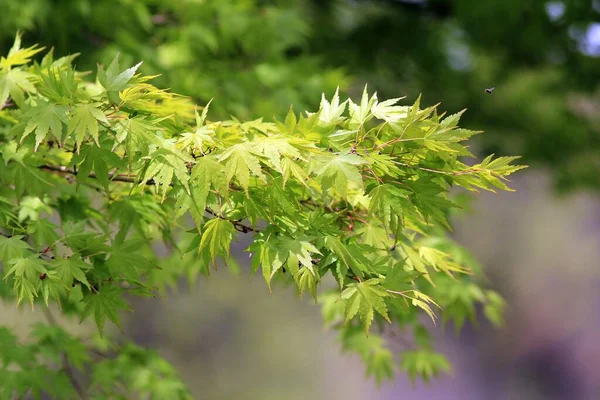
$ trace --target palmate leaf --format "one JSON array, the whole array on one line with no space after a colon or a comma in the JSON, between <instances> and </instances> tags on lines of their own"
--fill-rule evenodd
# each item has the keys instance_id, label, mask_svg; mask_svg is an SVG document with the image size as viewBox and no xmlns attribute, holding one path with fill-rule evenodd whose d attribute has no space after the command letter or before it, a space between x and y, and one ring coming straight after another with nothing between
<instances>
[{"instance_id":1,"label":"palmate leaf","mask_svg":"<svg viewBox=\"0 0 600 400\"><path fill-rule=\"evenodd\" d=\"M106 89L110 103L116 104L120 102L119 91L124 89L135 74L135 73L142 63L141 61L136 65L123 71L120 70L119 59L119 54L117 54L105 72L103 67L99 65L98 68L98 80L102 86Z\"/></svg>"},{"instance_id":2,"label":"palmate leaf","mask_svg":"<svg viewBox=\"0 0 600 400\"><path fill-rule=\"evenodd\" d=\"M156 191L162 191L162 201L164 201L167 192L175 176L189 194L189 187L188 183L190 177L186 163L193 162L193 158L186 154L179 151L170 143L168 147L159 149L144 159L150 159L142 181L138 184L144 185L152 178L155 182Z\"/></svg>"},{"instance_id":3,"label":"palmate leaf","mask_svg":"<svg viewBox=\"0 0 600 400\"><path fill-rule=\"evenodd\" d=\"M299 270L297 274L298 278L298 286L301 297L304 292L309 291L312 295L316 305L317 301L317 285L320 279L320 277L313 267L309 266L310 267L303 267Z\"/></svg>"},{"instance_id":4,"label":"palmate leaf","mask_svg":"<svg viewBox=\"0 0 600 400\"><path fill-rule=\"evenodd\" d=\"M376 311L391 324L384 298L390 295L381 284L381 279L374 278L363 282L353 283L348 285L341 295L341 299L345 301L344 321L347 323L358 314L367 335L374 318L374 312Z\"/></svg>"},{"instance_id":5,"label":"palmate leaf","mask_svg":"<svg viewBox=\"0 0 600 400\"><path fill-rule=\"evenodd\" d=\"M103 112L92 104L80 104L72 110L68 124L68 134L74 133L77 147L79 149L83 141L90 135L98 146L100 147L98 133L98 122L101 122L110 125L110 123Z\"/></svg>"},{"instance_id":6,"label":"palmate leaf","mask_svg":"<svg viewBox=\"0 0 600 400\"><path fill-rule=\"evenodd\" d=\"M369 205L369 212L370 216L378 218L387 228L394 232L401 226L403 217L410 214L409 210L413 209L408 199L407 193L392 185L388 184L383 184L374 187L369 194L370 198Z\"/></svg>"},{"instance_id":7,"label":"palmate leaf","mask_svg":"<svg viewBox=\"0 0 600 400\"><path fill-rule=\"evenodd\" d=\"M35 76L28 72L17 69L9 70L0 71L0 106L4 105L9 97L10 96L15 102L19 106L23 105L25 97L25 93L32 93L36 91L35 87L30 80Z\"/></svg>"},{"instance_id":8,"label":"palmate leaf","mask_svg":"<svg viewBox=\"0 0 600 400\"><path fill-rule=\"evenodd\" d=\"M362 190L364 186L362 175L357 167L361 165L367 164L367 161L356 155L352 154L343 154L339 155L325 155L314 158L317 164L313 169L313 174L319 177L322 189L325 192L333 187L343 199L348 199L348 191L349 187L353 187Z\"/></svg>"},{"instance_id":9,"label":"palmate leaf","mask_svg":"<svg viewBox=\"0 0 600 400\"><path fill-rule=\"evenodd\" d=\"M260 160L254 152L253 145L250 143L239 143L228 148L225 152L220 155L219 161L224 163L227 172L226 175L228 185L234 177L235 177L247 194L250 183L250 173L265 182L266 178L262 171L260 164Z\"/></svg>"},{"instance_id":10,"label":"palmate leaf","mask_svg":"<svg viewBox=\"0 0 600 400\"><path fill-rule=\"evenodd\" d=\"M43 219L29 220L27 228L27 233L33 238L36 245L40 248L45 245L46 246L55 245L60 237L57 232L57 226L49 220L45 218L41 218Z\"/></svg>"},{"instance_id":11,"label":"palmate leaf","mask_svg":"<svg viewBox=\"0 0 600 400\"><path fill-rule=\"evenodd\" d=\"M436 377L442 372L451 373L451 367L446 357L441 354L428 349L419 349L415 350L405 351L401 353L400 368L406 372L411 380L414 382L417 376L421 377L427 382Z\"/></svg>"},{"instance_id":12,"label":"palmate leaf","mask_svg":"<svg viewBox=\"0 0 600 400\"><path fill-rule=\"evenodd\" d=\"M392 379L395 369L395 361L392 353L386 346L386 341L382 336L375 334L365 335L363 331L357 327L349 327L341 332L340 337L344 351L350 351L358 354L366 366L366 374L375 378L377 385L381 384L384 379Z\"/></svg>"},{"instance_id":13,"label":"palmate leaf","mask_svg":"<svg viewBox=\"0 0 600 400\"><path fill-rule=\"evenodd\" d=\"M94 171L94 178L98 180L107 191L109 186L109 165L111 169L117 167L121 166L121 159L115 154L103 148L89 144L84 144L79 154L75 154L71 162L74 165L80 165L77 174L78 182L84 183L90 181L89 177L92 171Z\"/></svg>"},{"instance_id":14,"label":"palmate leaf","mask_svg":"<svg viewBox=\"0 0 600 400\"><path fill-rule=\"evenodd\" d=\"M44 262L36 254L27 257L13 258L8 264L10 267L6 273L4 279L6 279L13 275L17 278L24 278L31 281L38 279L40 274L47 272Z\"/></svg>"},{"instance_id":15,"label":"palmate leaf","mask_svg":"<svg viewBox=\"0 0 600 400\"><path fill-rule=\"evenodd\" d=\"M138 154L148 154L150 144L159 144L160 142L156 135L156 131L160 130L159 121L155 121L149 120L145 117L141 116L136 116L122 120L114 127L116 131L116 139L113 150L119 145L124 145L126 150L128 160L131 164Z\"/></svg>"},{"instance_id":16,"label":"palmate leaf","mask_svg":"<svg viewBox=\"0 0 600 400\"><path fill-rule=\"evenodd\" d=\"M119 315L118 314L120 310L131 310L122 297L123 293L123 289L110 285L101 287L98 291L93 291L84 297L85 307L81 316L81 322L93 314L100 335L103 335L104 327L107 318L120 328L121 328Z\"/></svg>"},{"instance_id":17,"label":"palmate leaf","mask_svg":"<svg viewBox=\"0 0 600 400\"><path fill-rule=\"evenodd\" d=\"M205 223L198 251L203 257L211 260L216 266L216 258L219 256L227 260L230 254L230 246L235 233L235 227L230 221L220 218L215 218Z\"/></svg>"},{"instance_id":18,"label":"palmate leaf","mask_svg":"<svg viewBox=\"0 0 600 400\"><path fill-rule=\"evenodd\" d=\"M356 104L349 98L349 108L350 120L349 125L352 127L361 126L373 118L373 114L371 113L371 109L377 102L377 95L375 92L370 99L367 90L367 85L365 85L362 96L360 104Z\"/></svg>"},{"instance_id":19,"label":"palmate leaf","mask_svg":"<svg viewBox=\"0 0 600 400\"><path fill-rule=\"evenodd\" d=\"M261 238L257 238L256 244L249 249L257 254L253 259L253 271L256 271L260 265L266 283L270 287L271 281L277 272L285 267L290 273L300 288L301 284L299 282L299 267L308 268L310 272L306 271L302 273L311 273L313 277L305 277L303 284L305 290L312 287L319 279L313 267L313 257L318 257L321 253L318 248L314 246L309 238L305 237L301 237L295 238L287 236L278 236L267 233L261 233ZM266 236L266 240L261 239Z\"/></svg>"},{"instance_id":20,"label":"palmate leaf","mask_svg":"<svg viewBox=\"0 0 600 400\"><path fill-rule=\"evenodd\" d=\"M339 87L335 93L333 97L331 102L328 102L325 97L323 93L318 114L319 117L319 121L327 125L331 125L339 123L345 119L342 116L346 108L347 101L345 101L340 104L339 91Z\"/></svg>"},{"instance_id":21,"label":"palmate leaf","mask_svg":"<svg viewBox=\"0 0 600 400\"><path fill-rule=\"evenodd\" d=\"M23 240L23 236L19 235L13 236L8 238L0 234L0 261L4 263L8 263L17 258L22 258L25 254L30 253L30 246Z\"/></svg>"},{"instance_id":22,"label":"palmate leaf","mask_svg":"<svg viewBox=\"0 0 600 400\"><path fill-rule=\"evenodd\" d=\"M214 136L214 128L205 124L205 120L207 116L208 111L212 98L204 108L201 115L195 109L196 123L196 129L192 132L184 132L177 141L177 145L182 148L190 150L195 153L204 155L204 147L208 145L215 145Z\"/></svg>"},{"instance_id":23,"label":"palmate leaf","mask_svg":"<svg viewBox=\"0 0 600 400\"><path fill-rule=\"evenodd\" d=\"M369 269L370 261L364 256L364 248L359 248L356 244L348 243L343 243L338 237L330 236L325 237L325 246L333 253L336 264L336 277L341 289L343 286L344 281L346 278L346 274L350 271L357 277L362 278Z\"/></svg>"},{"instance_id":24,"label":"palmate leaf","mask_svg":"<svg viewBox=\"0 0 600 400\"><path fill-rule=\"evenodd\" d=\"M34 151L37 151L38 147L44 140L50 131L58 143L62 144L63 136L63 124L68 124L67 113L69 109L67 106L53 104L45 102L41 103L27 112L23 117L29 119L21 139L21 142L31 133L35 130L35 146Z\"/></svg>"},{"instance_id":25,"label":"palmate leaf","mask_svg":"<svg viewBox=\"0 0 600 400\"><path fill-rule=\"evenodd\" d=\"M153 263L141 253L140 249L146 245L146 241L141 239L131 239L121 243L115 243L112 247L112 251L106 264L112 277L123 277L130 281L135 282L139 281L142 273L147 272L153 267Z\"/></svg>"},{"instance_id":26,"label":"palmate leaf","mask_svg":"<svg viewBox=\"0 0 600 400\"><path fill-rule=\"evenodd\" d=\"M416 209L422 214L426 221L432 220L444 226L449 229L451 229L447 219L447 214L451 208L459 207L451 201L444 197L446 191L432 180L422 178L415 181L406 182L407 186L413 190L409 197L414 204Z\"/></svg>"},{"instance_id":27,"label":"palmate leaf","mask_svg":"<svg viewBox=\"0 0 600 400\"><path fill-rule=\"evenodd\" d=\"M283 174L282 161L282 157L284 157L306 161L306 160L297 148L293 144L294 142L292 138L280 136L267 136L252 141L252 145L256 152L261 155L269 161L268 165L276 171ZM305 146L311 143L295 138L296 144L303 143Z\"/></svg>"},{"instance_id":28,"label":"palmate leaf","mask_svg":"<svg viewBox=\"0 0 600 400\"><path fill-rule=\"evenodd\" d=\"M28 48L21 48L21 33L17 33L13 44L6 57L2 56L0 59L0 69L8 70L14 66L20 66L18 65L28 64L33 56L43 50L44 50L44 47L39 47L38 45L34 45Z\"/></svg>"},{"instance_id":29,"label":"palmate leaf","mask_svg":"<svg viewBox=\"0 0 600 400\"><path fill-rule=\"evenodd\" d=\"M50 266L56 274L56 275L63 283L67 288L71 288L74 282L79 282L86 286L90 291L91 289L85 273L93 267L82 260L72 257L70 258L57 258L50 263Z\"/></svg>"}]
</instances>

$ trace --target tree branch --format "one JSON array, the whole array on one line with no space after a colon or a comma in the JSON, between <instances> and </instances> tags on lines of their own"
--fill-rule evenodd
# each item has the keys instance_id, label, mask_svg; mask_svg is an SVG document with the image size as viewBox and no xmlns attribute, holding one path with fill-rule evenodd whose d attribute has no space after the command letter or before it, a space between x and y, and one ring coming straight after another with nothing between
<instances>
[{"instance_id":1,"label":"tree branch","mask_svg":"<svg viewBox=\"0 0 600 400\"><path fill-rule=\"evenodd\" d=\"M68 357L66 353L61 353L63 367L67 375L72 386L77 393L79 398L83 400L87 400L88 396L75 377L73 369L71 367ZM48 307L43 308L48 323L55 326L59 325L53 316Z\"/></svg>"},{"instance_id":2,"label":"tree branch","mask_svg":"<svg viewBox=\"0 0 600 400\"><path fill-rule=\"evenodd\" d=\"M242 233L258 232L260 231L239 221L231 220L223 217L208 207L204 211L216 217L229 220L234 226L236 230ZM39 169L56 172L69 175L77 176L77 173L73 170L71 170L64 166L43 165L38 167ZM134 176L111 173L109 173L109 179L113 181L129 183L138 183ZM144 183L147 185L156 185L156 182L152 178ZM97 179L96 173L92 172L87 176L93 179Z\"/></svg>"}]
</instances>

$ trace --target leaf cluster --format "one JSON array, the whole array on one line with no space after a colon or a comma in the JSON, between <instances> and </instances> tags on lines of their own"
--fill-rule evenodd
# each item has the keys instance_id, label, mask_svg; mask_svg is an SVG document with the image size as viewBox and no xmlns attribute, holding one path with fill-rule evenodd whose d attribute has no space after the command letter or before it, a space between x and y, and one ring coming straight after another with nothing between
<instances>
[{"instance_id":1,"label":"leaf cluster","mask_svg":"<svg viewBox=\"0 0 600 400\"><path fill-rule=\"evenodd\" d=\"M507 176L524 167L512 164L516 157L485 158L481 163L465 163L464 158L473 156L464 142L477 132L457 127L462 113L445 116L434 107L421 108L419 98L411 105L400 105L400 98L382 101L365 89L359 101L341 100L337 91L329 101L323 94L318 110L297 115L292 108L283 121L209 120L209 104L199 109L186 98L151 85L152 77L139 74L140 63L128 68L116 57L106 69L100 66L93 82L72 67L73 57L54 59L51 51L39 62L30 60L39 48L22 48L18 35L13 47L0 64L0 74L20 76L23 81L6 92L16 103L1 110L0 152L3 163L0 173L0 258L7 295L30 304L56 302L66 314L94 320L101 335L108 320L120 327L120 311L129 309L125 295L153 296L185 275L192 281L200 274L207 274L222 261L234 271L239 269L229 250L238 236L251 233L253 241L249 248L253 272L260 271L270 289L277 283L289 283L301 294L308 293L327 310L326 322L338 329L343 338L354 338L357 330L374 337L373 325L421 326L422 315L435 321L437 312L460 325L477 304L484 304L492 322L501 321L499 296L478 288L470 266L460 257L461 247L450 241L436 242L450 227L448 216L456 206L448 192L455 186L472 192L508 190ZM129 349L103 367L99 367L93 380L112 381L123 378L143 393L159 393L167 388L158 386L144 373L134 376L126 373L140 358L136 349ZM364 356L368 372L379 379L391 376L396 364L381 340L358 340L350 347ZM424 345L402 358L401 368L428 379L448 367ZM168 374L171 369L145 352L142 364ZM152 246L161 240L172 252L168 259L157 257ZM335 280L334 297L327 294L327 280Z\"/></svg>"}]
</instances>

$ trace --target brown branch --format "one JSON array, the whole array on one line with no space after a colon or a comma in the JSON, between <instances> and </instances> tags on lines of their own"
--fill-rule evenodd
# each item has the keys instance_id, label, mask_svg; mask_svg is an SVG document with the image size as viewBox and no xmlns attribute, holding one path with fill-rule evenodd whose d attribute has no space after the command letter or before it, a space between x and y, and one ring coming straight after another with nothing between
<instances>
[{"instance_id":1,"label":"brown branch","mask_svg":"<svg viewBox=\"0 0 600 400\"><path fill-rule=\"evenodd\" d=\"M208 207L204 211L214 216L223 219L229 220L240 233L258 232L258 230L244 224L239 221L231 220L225 218ZM64 166L43 165L38 167L40 169L76 176L78 174L73 170L71 170ZM129 183L138 183L138 181L135 177L128 175L109 173L109 179L113 181ZM156 185L156 182L152 178L144 183L147 185ZM90 178L97 179L96 173L92 172L87 176Z\"/></svg>"},{"instance_id":2,"label":"brown branch","mask_svg":"<svg viewBox=\"0 0 600 400\"><path fill-rule=\"evenodd\" d=\"M61 353L62 364L72 386L77 393L79 398L83 400L89 399L85 391L81 386L75 377L74 371L71 367L70 362L66 353ZM55 326L59 326L59 325L53 316L48 307L46 307L43 309L47 320L50 324Z\"/></svg>"}]
</instances>

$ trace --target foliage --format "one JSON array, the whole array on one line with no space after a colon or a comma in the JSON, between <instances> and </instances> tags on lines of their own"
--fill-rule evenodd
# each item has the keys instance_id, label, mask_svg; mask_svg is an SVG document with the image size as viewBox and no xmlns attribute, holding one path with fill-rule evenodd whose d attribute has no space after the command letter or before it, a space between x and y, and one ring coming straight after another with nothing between
<instances>
[{"instance_id":1,"label":"foliage","mask_svg":"<svg viewBox=\"0 0 600 400\"><path fill-rule=\"evenodd\" d=\"M433 107L421 108L419 98L413 105L399 105L400 98L380 102L376 94L369 95L366 87L359 102L322 97L318 111L297 115L291 108L284 121L208 120L208 105L199 110L186 98L158 88L138 72L140 64L127 68L116 56L107 68L100 66L93 82L72 67L73 57L54 59L51 51L39 62L31 59L41 48L23 46L18 35L10 52L0 60L0 76L23 79L7 91L10 97L1 111L0 150L4 164L1 170L0 257L3 273L3 297L46 309L54 302L67 316L94 321L109 350L115 349L105 332L108 321L120 327L120 311L129 309L127 295L152 296L182 276L208 275L219 259L236 269L229 247L242 233L254 236L250 251L253 271L260 270L270 288L283 281L322 304L326 323L339 331L344 348L361 354L369 373L379 380L392 376L396 363L382 336L384 326L391 324L415 331L415 348L404 354L400 366L412 376L428 379L450 369L447 360L433 350L422 317L435 321L438 314L460 326L480 303L492 322L500 322L503 303L497 294L482 289L472 275L475 271L464 250L445 236L450 211L458 206L449 197L450 188L461 187L473 192L507 190L506 177L523 167L510 164L517 157L485 158L482 162L467 164L461 159L473 156L463 142L478 132L457 127L461 113L446 116ZM50 386L27 386L35 371L50 368L33 356L18 367L7 397L31 389L33 394L89 390L93 398L142 396L184 398L189 397L172 368L151 352L126 344L100 363L85 363L91 352L84 342L52 327L43 327L39 330L61 343L51 358L62 352L63 368L56 367ZM12 348L43 352L35 342L16 345L9 331L4 331L3 369L13 371ZM157 258L152 247L161 240L181 261ZM326 283L332 280L337 284L331 290Z\"/></svg>"}]
</instances>

